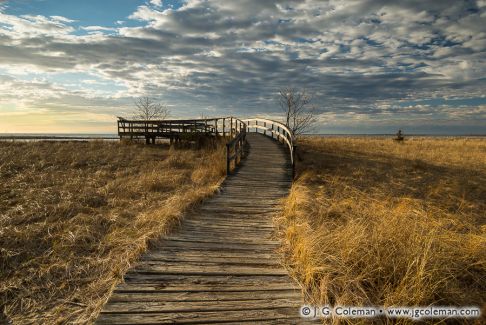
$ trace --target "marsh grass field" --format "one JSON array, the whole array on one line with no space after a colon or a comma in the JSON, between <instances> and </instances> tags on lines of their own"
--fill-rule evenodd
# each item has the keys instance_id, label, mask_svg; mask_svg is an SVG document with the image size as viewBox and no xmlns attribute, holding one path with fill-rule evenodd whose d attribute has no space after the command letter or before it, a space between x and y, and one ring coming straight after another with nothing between
<instances>
[{"instance_id":1,"label":"marsh grass field","mask_svg":"<svg viewBox=\"0 0 486 325\"><path fill-rule=\"evenodd\" d=\"M486 295L486 140L482 138L409 138L401 144L385 138L330 138L304 137L299 142L300 159L298 163L297 179L285 204L285 213L277 222L286 244L284 249L289 269L304 287L306 294L312 302L321 305L374 306L427 306L431 305L478 306L485 309Z\"/></svg>"},{"instance_id":2,"label":"marsh grass field","mask_svg":"<svg viewBox=\"0 0 486 325\"><path fill-rule=\"evenodd\" d=\"M41 324L92 323L115 284L119 282L127 269L147 247L149 241L168 231L184 212L214 192L225 173L224 146L211 149L171 149L167 146L150 146L98 141L84 142L0 142L0 316L0 324L8 320L16 324Z\"/></svg>"},{"instance_id":3,"label":"marsh grass field","mask_svg":"<svg viewBox=\"0 0 486 325\"><path fill-rule=\"evenodd\" d=\"M386 138L329 138L303 137L299 142L296 180L283 206L283 214L274 219L283 242L283 260L293 276L300 282L309 301L318 304L408 306L447 305L484 307L486 300L486 139L460 138L411 138L400 144ZM100 141L82 142L0 142L0 316L17 324L35 324L92 323L114 287L129 267L148 246L150 241L169 231L186 210L196 205L216 190L225 172L224 146L195 150Z\"/></svg>"}]
</instances>

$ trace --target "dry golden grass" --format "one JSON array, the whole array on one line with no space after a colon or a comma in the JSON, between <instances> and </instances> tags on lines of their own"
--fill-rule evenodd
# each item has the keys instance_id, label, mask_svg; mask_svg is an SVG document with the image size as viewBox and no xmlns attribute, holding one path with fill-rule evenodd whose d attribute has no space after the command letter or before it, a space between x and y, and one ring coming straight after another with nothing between
<instances>
[{"instance_id":1,"label":"dry golden grass","mask_svg":"<svg viewBox=\"0 0 486 325\"><path fill-rule=\"evenodd\" d=\"M454 139L414 138L399 144L390 139L368 138L327 138L307 137L298 142L302 161L298 162L298 178L285 204L285 215L278 221L285 239L289 268L304 286L311 301L317 304L372 306L421 306L436 305L479 306L484 308L486 300L486 139Z\"/></svg>"},{"instance_id":2,"label":"dry golden grass","mask_svg":"<svg viewBox=\"0 0 486 325\"><path fill-rule=\"evenodd\" d=\"M225 171L224 148L197 150L171 149L161 146L130 145L95 141L87 143L50 142L12 143L0 142L0 283L0 324L3 316L17 324L89 323L94 319L113 288L131 264L146 248L149 240L159 237L179 218L184 210L199 202L215 190Z\"/></svg>"}]
</instances>

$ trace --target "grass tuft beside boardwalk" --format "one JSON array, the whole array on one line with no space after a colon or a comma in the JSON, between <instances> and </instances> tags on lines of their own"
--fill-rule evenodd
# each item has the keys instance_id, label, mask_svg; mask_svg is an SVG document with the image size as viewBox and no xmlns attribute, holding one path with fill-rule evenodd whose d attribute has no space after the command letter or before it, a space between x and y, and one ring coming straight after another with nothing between
<instances>
[{"instance_id":1,"label":"grass tuft beside boardwalk","mask_svg":"<svg viewBox=\"0 0 486 325\"><path fill-rule=\"evenodd\" d=\"M178 220L184 210L213 193L225 172L224 148L196 150L172 149L161 146L130 145L110 142L95 141L91 142L60 142L0 143L0 257L0 314L15 323L53 324L58 323L85 323L93 320L117 283L131 264L147 247L148 241L166 232L174 221Z\"/></svg>"},{"instance_id":2,"label":"grass tuft beside boardwalk","mask_svg":"<svg viewBox=\"0 0 486 325\"><path fill-rule=\"evenodd\" d=\"M306 289L307 293L315 303L333 305L384 306L473 305L483 307L486 302L486 141L482 139L449 139L415 138L398 144L390 139L336 138L307 137L299 141L298 177L285 204L285 215L277 221L285 239L289 267Z\"/></svg>"}]
</instances>

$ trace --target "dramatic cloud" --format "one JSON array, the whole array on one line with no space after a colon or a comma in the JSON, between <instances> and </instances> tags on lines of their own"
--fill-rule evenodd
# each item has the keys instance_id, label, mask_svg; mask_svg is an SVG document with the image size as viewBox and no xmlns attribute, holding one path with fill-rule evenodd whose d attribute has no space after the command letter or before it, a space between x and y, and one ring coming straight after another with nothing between
<instances>
[{"instance_id":1,"label":"dramatic cloud","mask_svg":"<svg viewBox=\"0 0 486 325\"><path fill-rule=\"evenodd\" d=\"M139 4L128 17L102 24L84 24L83 20L67 17L41 15L35 12L19 15L8 13L13 1L0 6L0 110L17 114L19 110L41 111L59 116L72 109L77 113L101 114L104 123L107 116L125 114L134 97L148 95L160 98L170 105L175 116L224 115L231 114L242 116L264 115L278 118L279 109L276 103L276 93L280 87L289 86L308 89L314 96L314 102L321 114L319 132L381 132L403 126L416 130L480 132L486 133L485 91L486 11L485 1L391 1L369 0L324 1L312 0L276 1L243 0L239 1L191 0L180 2L154 0ZM420 104L419 100L433 100L427 104ZM449 99L462 99L460 104Z\"/></svg>"}]
</instances>

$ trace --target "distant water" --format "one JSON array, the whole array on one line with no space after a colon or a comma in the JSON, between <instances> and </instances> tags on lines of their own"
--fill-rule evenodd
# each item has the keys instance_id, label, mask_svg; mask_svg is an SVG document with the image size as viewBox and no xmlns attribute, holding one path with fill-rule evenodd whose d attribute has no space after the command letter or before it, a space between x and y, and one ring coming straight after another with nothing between
<instances>
[{"instance_id":1,"label":"distant water","mask_svg":"<svg viewBox=\"0 0 486 325\"><path fill-rule=\"evenodd\" d=\"M402 134L406 137L436 137L443 138L441 137L462 138L460 137L471 138L471 137L475 138L479 137L480 138L486 137L486 134L473 134L469 135L465 134ZM384 137L395 137L397 134L306 134L304 136L330 137L379 137L377 138Z\"/></svg>"},{"instance_id":2,"label":"distant water","mask_svg":"<svg viewBox=\"0 0 486 325\"><path fill-rule=\"evenodd\" d=\"M0 141L38 141L42 140L59 141L78 141L101 140L106 140L110 141L119 139L118 134L96 134L76 133L78 134L70 133L0 133Z\"/></svg>"}]
</instances>

